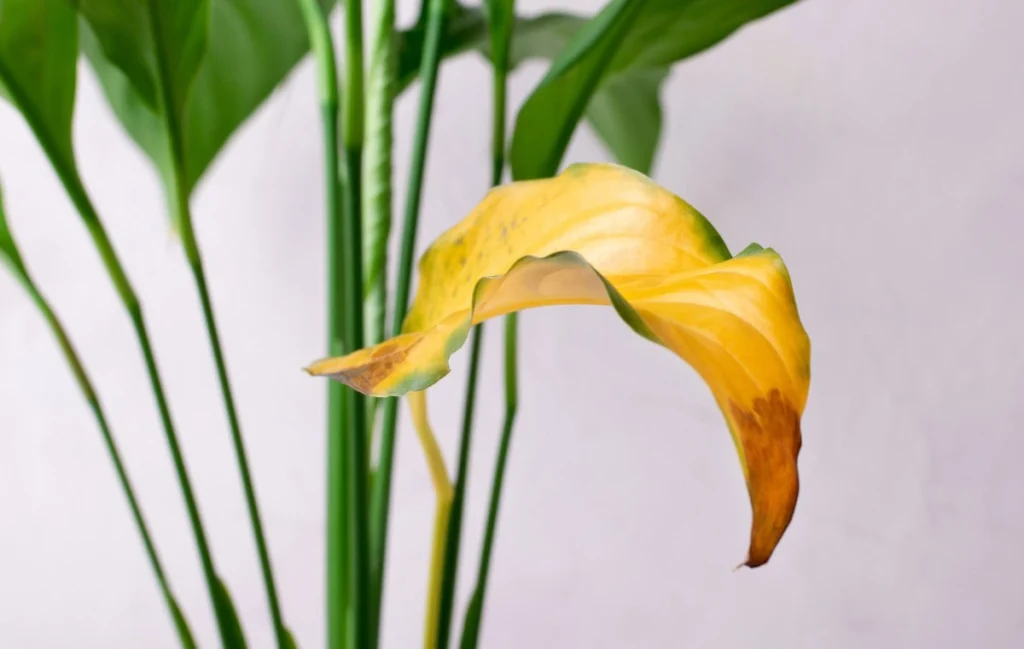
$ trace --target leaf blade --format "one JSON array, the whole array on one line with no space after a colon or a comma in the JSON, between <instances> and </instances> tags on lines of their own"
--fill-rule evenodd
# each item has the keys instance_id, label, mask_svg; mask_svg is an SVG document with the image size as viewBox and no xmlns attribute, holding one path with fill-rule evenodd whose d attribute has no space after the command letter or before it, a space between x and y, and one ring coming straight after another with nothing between
<instances>
[{"instance_id":1,"label":"leaf blade","mask_svg":"<svg viewBox=\"0 0 1024 649\"><path fill-rule=\"evenodd\" d=\"M582 29L553 63L548 73L523 105L517 117L510 156L514 179L546 178L556 172L578 122L592 98L610 76L633 70L667 67L717 44L746 24L796 0L720 0L716 2L701 0L638 0L626 7L613 0L592 21L596 26ZM579 54L582 44L590 44L584 56Z\"/></svg>"},{"instance_id":2,"label":"leaf blade","mask_svg":"<svg viewBox=\"0 0 1024 649\"><path fill-rule=\"evenodd\" d=\"M809 388L810 342L798 316L789 275L780 257L771 249L750 248L734 259L709 223L692 207L637 173L611 165L574 165L555 179L514 183L491 193L470 216L433 243L421 262L421 284L401 336L342 358L324 360L309 367L310 374L330 377L365 393L380 396L418 395L449 372L448 358L463 345L472 325L519 310L551 305L589 304L610 306L638 334L669 349L695 369L710 388L733 437L748 486L754 516L746 565L757 566L767 562L791 519L798 492L796 462L801 443L800 421Z\"/></svg>"},{"instance_id":3,"label":"leaf blade","mask_svg":"<svg viewBox=\"0 0 1024 649\"><path fill-rule=\"evenodd\" d=\"M670 72L664 68L652 68L632 71L621 75L608 82L595 94L586 111L587 121L599 137L619 162L644 174L650 174L655 161L662 130L662 110L659 96L661 87Z\"/></svg>"},{"instance_id":4,"label":"leaf blade","mask_svg":"<svg viewBox=\"0 0 1024 649\"><path fill-rule=\"evenodd\" d=\"M80 0L81 12L94 35L94 42L83 48L102 85L106 98L128 133L157 166L166 186L170 186L166 116L148 98L151 93L147 88L160 84L154 48L162 47L167 58L174 119L181 131L183 184L190 194L235 132L273 92L308 50L308 41L301 13L296 3L277 0L189 0L185 3L162 0L156 4L156 14L108 11L107 0ZM152 38L154 21L163 31L164 46ZM333 6L332 0L320 0L323 6ZM125 0L118 0L120 4L139 5Z\"/></svg>"},{"instance_id":5,"label":"leaf blade","mask_svg":"<svg viewBox=\"0 0 1024 649\"><path fill-rule=\"evenodd\" d=\"M75 168L72 138L72 121L76 84L77 32L74 12L65 0L1 0L0 5L0 86L5 97L13 103L29 124L40 143L56 163L68 170Z\"/></svg>"}]
</instances>

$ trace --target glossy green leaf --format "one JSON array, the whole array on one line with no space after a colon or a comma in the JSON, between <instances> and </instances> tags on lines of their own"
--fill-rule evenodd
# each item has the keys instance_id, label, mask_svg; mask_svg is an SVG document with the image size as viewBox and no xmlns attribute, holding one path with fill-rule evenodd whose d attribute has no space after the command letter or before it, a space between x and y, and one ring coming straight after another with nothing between
<instances>
[{"instance_id":1,"label":"glossy green leaf","mask_svg":"<svg viewBox=\"0 0 1024 649\"><path fill-rule=\"evenodd\" d=\"M39 141L56 163L73 169L74 163L71 127L76 84L77 36L75 13L66 0L0 0L0 85L4 95L23 115Z\"/></svg>"},{"instance_id":2,"label":"glossy green leaf","mask_svg":"<svg viewBox=\"0 0 1024 649\"><path fill-rule=\"evenodd\" d=\"M298 4L284 0L161 0L147 4L126 0L79 0L80 9L92 32L87 39L83 34L83 47L103 86L107 99L130 135L155 163L169 187L172 180L167 116L163 115L156 99L165 82L171 96L172 118L181 132L183 184L190 193L230 137L282 81L308 50L307 36ZM157 53L163 47L167 79L162 80Z\"/></svg>"},{"instance_id":3,"label":"glossy green leaf","mask_svg":"<svg viewBox=\"0 0 1024 649\"><path fill-rule=\"evenodd\" d=\"M223 580L218 578L213 592L215 599L215 609L226 646L224 649L245 649L247 645L239 618L231 597Z\"/></svg>"},{"instance_id":4,"label":"glossy green leaf","mask_svg":"<svg viewBox=\"0 0 1024 649\"><path fill-rule=\"evenodd\" d=\"M621 163L644 173L649 173L657 148L661 129L659 97L660 83L667 74L667 70L638 68L618 74L614 80L596 91L594 98L586 112L588 121L616 159ZM548 13L533 17L515 17L509 65L511 69L526 61L534 59L555 60L572 41L574 36L589 22L584 17L566 13ZM476 51L487 57L491 56L486 11L457 5L452 11L443 42L444 56L453 57L469 51ZM416 78L423 37L422 26L418 25L400 34L399 87L403 89ZM658 115L658 119L646 122L641 126L642 132L635 134L637 115L643 116ZM579 47L574 56L579 57L586 53L586 47Z\"/></svg>"},{"instance_id":5,"label":"glossy green leaf","mask_svg":"<svg viewBox=\"0 0 1024 649\"><path fill-rule=\"evenodd\" d=\"M576 35L520 110L513 135L510 156L514 179L546 178L556 172L578 122L599 90L607 88L621 75L635 71L665 69L677 62L713 46L747 23L795 1L784 0L613 0ZM611 139L620 141L626 134L617 133ZM606 127L601 137L609 140L610 132ZM628 155L642 159L635 151Z\"/></svg>"}]
</instances>

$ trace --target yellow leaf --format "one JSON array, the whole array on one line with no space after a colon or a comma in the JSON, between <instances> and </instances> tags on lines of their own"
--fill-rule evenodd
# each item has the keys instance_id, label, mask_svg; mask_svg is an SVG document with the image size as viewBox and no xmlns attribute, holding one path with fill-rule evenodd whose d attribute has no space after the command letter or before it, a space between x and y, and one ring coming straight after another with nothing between
<instances>
[{"instance_id":1,"label":"yellow leaf","mask_svg":"<svg viewBox=\"0 0 1024 649\"><path fill-rule=\"evenodd\" d=\"M369 395L388 396L424 390L450 372L448 358L463 345L472 325L515 311L549 305L611 305L634 331L676 353L693 367L707 383L725 417L743 467L754 515L747 564L753 567L767 562L791 519L798 492L797 457L801 444L800 421L809 388L810 343L799 319L789 276L779 255L755 244L734 259L713 227L694 208L640 174L614 165L575 165L554 179L516 183L492 191L466 219L439 238L421 259L420 286L401 336L344 357L320 361L308 368L311 374L331 377ZM430 463L436 474L444 465L436 451Z\"/></svg>"}]
</instances>

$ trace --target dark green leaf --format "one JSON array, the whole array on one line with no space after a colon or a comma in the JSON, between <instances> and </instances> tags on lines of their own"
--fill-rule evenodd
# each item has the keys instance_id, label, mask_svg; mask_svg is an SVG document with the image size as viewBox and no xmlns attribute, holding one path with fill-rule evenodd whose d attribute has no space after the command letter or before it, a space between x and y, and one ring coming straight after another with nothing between
<instances>
[{"instance_id":1,"label":"dark green leaf","mask_svg":"<svg viewBox=\"0 0 1024 649\"><path fill-rule=\"evenodd\" d=\"M40 143L57 163L69 169L74 167L71 128L76 82L77 36L75 13L66 0L0 0L0 83L3 93L24 116Z\"/></svg>"},{"instance_id":2,"label":"dark green leaf","mask_svg":"<svg viewBox=\"0 0 1024 649\"><path fill-rule=\"evenodd\" d=\"M219 622L219 626L225 634L225 641L227 645L224 649L245 649L247 645L237 612L224 582L218 578L214 592L215 600L215 610Z\"/></svg>"},{"instance_id":3,"label":"dark green leaf","mask_svg":"<svg viewBox=\"0 0 1024 649\"><path fill-rule=\"evenodd\" d=\"M174 173L166 127L158 111L147 104L133 86L128 76L119 68L105 60L100 42L88 24L83 21L80 28L82 49L95 71L111 107L120 120L125 129L155 164L166 187L173 187Z\"/></svg>"},{"instance_id":4,"label":"dark green leaf","mask_svg":"<svg viewBox=\"0 0 1024 649\"><path fill-rule=\"evenodd\" d=\"M512 138L510 156L513 178L517 180L548 177L555 173L577 123L584 113L604 74L636 16L648 0L613 0L574 36L563 52L552 64L547 74L519 112Z\"/></svg>"},{"instance_id":5,"label":"dark green leaf","mask_svg":"<svg viewBox=\"0 0 1024 649\"><path fill-rule=\"evenodd\" d=\"M306 31L297 3L285 0L163 0L143 6L129 0L79 0L83 17L88 21L96 39L82 42L111 105L128 132L158 166L166 184L172 182L166 116L153 104L153 89L167 84L171 97L172 118L181 132L183 184L190 193L232 134L274 90L308 50ZM167 80L162 81L156 57L157 47L163 47ZM135 7L132 11L114 11L112 6L126 3ZM156 14L146 7L156 5Z\"/></svg>"},{"instance_id":6,"label":"dark green leaf","mask_svg":"<svg viewBox=\"0 0 1024 649\"><path fill-rule=\"evenodd\" d=\"M122 71L141 102L151 110L159 110L158 96L164 93L168 95L165 99L172 113L179 115L183 112L191 86L196 77L207 46L210 0L157 0L146 2L135 0L74 0L82 16L87 21L97 38L105 58Z\"/></svg>"},{"instance_id":7,"label":"dark green leaf","mask_svg":"<svg viewBox=\"0 0 1024 649\"><path fill-rule=\"evenodd\" d=\"M290 0L211 0L210 37L207 53L197 76L184 122L188 188L192 189L232 134L274 91L309 50L306 28L297 2ZM319 0L323 7L333 6L333 0Z\"/></svg>"},{"instance_id":8,"label":"dark green leaf","mask_svg":"<svg viewBox=\"0 0 1024 649\"><path fill-rule=\"evenodd\" d=\"M578 122L597 92L622 75L638 70L664 69L719 42L747 23L795 1L790 0L613 0L575 36L565 50L552 65L548 73L521 109L517 118L510 155L514 179L546 177L556 172ZM635 151L630 156L641 158Z\"/></svg>"}]
</instances>

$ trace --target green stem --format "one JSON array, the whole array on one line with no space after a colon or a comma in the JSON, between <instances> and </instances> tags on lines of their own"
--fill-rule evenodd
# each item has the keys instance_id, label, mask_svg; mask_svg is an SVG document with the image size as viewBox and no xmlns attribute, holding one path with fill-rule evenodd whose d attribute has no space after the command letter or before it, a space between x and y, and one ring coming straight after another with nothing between
<instances>
[{"instance_id":1,"label":"green stem","mask_svg":"<svg viewBox=\"0 0 1024 649\"><path fill-rule=\"evenodd\" d=\"M348 353L363 347L363 330L361 210L362 154L364 135L364 112L362 0L349 0L344 3L345 29L345 65L342 119L345 156L345 211L343 217L343 284L346 345ZM354 647L361 649L370 647L372 619L370 596L370 578L368 496L369 457L368 451L365 397L352 390L346 390L349 508L350 570L351 586L350 601Z\"/></svg>"},{"instance_id":2,"label":"green stem","mask_svg":"<svg viewBox=\"0 0 1024 649\"><path fill-rule=\"evenodd\" d=\"M277 643L279 649L288 649L288 632L284 623L275 584L268 547L265 537L236 407L230 385L227 367L216 322L202 258L195 235L187 196L179 189L178 202L179 213L177 219L180 224L184 249L192 271L201 302L206 329L214 358L224 405L228 417L237 464L242 480L247 507L255 541Z\"/></svg>"},{"instance_id":3,"label":"green stem","mask_svg":"<svg viewBox=\"0 0 1024 649\"><path fill-rule=\"evenodd\" d=\"M212 558L193 491L153 352L141 305L81 179L72 161L65 160L45 128L41 126L32 114L26 112L25 116L57 175L85 225L125 311L131 320L142 353L167 442L188 513L212 604L215 612L222 643L227 647L233 634L222 616L219 593L222 587L213 568ZM17 91L16 86L8 90Z\"/></svg>"},{"instance_id":4,"label":"green stem","mask_svg":"<svg viewBox=\"0 0 1024 649\"><path fill-rule=\"evenodd\" d=\"M404 215L395 300L392 306L392 335L400 333L408 309L424 174L439 66L441 57L441 44L448 0L429 0L427 30L420 72L422 83L411 165L411 171ZM391 481L397 425L397 398L385 400L381 432L381 450L373 495L371 532L374 545L373 555L376 559L375 564L374 606L379 611L382 602Z\"/></svg>"},{"instance_id":5,"label":"green stem","mask_svg":"<svg viewBox=\"0 0 1024 649\"><path fill-rule=\"evenodd\" d=\"M506 316L505 333L505 418L491 492L489 509L476 585L464 623L462 640L459 646L463 649L476 648L487 583L506 464L517 407L517 314ZM492 170L492 187L501 184L505 163L508 60L514 14L514 2L506 2L502 14L496 4L489 16L493 69ZM473 377L477 370L478 350L474 348L470 363L470 372ZM461 500L464 487L461 474L456 486L456 499ZM475 396L475 387L471 385L467 390L467 402ZM469 427L464 425L463 435L468 438L471 433ZM471 415L472 409L467 405L467 420ZM468 452L469 442L467 438L463 443Z\"/></svg>"},{"instance_id":6,"label":"green stem","mask_svg":"<svg viewBox=\"0 0 1024 649\"><path fill-rule=\"evenodd\" d=\"M230 648L233 632L227 626L221 612L220 598L218 594L219 583L197 503L173 422L141 306L103 226L77 174L73 171L58 169L61 179L73 202L81 215L133 325L144 360L152 391L156 400L163 428L191 524L210 598L215 611L222 644Z\"/></svg>"},{"instance_id":7,"label":"green stem","mask_svg":"<svg viewBox=\"0 0 1024 649\"><path fill-rule=\"evenodd\" d=\"M500 506L504 477L518 403L517 333L518 323L518 314L512 313L505 318L505 364L506 408L502 434L494 474L478 573L470 607L465 620L460 649L476 649L482 620L485 598Z\"/></svg>"},{"instance_id":8,"label":"green stem","mask_svg":"<svg viewBox=\"0 0 1024 649\"><path fill-rule=\"evenodd\" d=\"M442 588L441 616L437 646L442 649L447 648L449 641L453 604L458 568L458 556L461 543L461 525L466 486L468 479L468 457L471 451L473 424L476 394L476 384L479 368L483 327L481 323L474 331L469 362L469 371L454 495L448 533L445 577ZM501 185L504 165L507 77L507 53L494 51L494 99L492 125L492 168L491 187Z\"/></svg>"},{"instance_id":9,"label":"green stem","mask_svg":"<svg viewBox=\"0 0 1024 649\"><path fill-rule=\"evenodd\" d=\"M343 219L338 128L340 102L334 44L326 15L317 0L298 0L306 22L311 48L317 63L317 84L322 116L327 219L328 353L332 356L344 355L347 348L343 315L346 306L342 272L342 261L346 255ZM349 516L350 504L347 443L348 417L346 390L342 384L330 380L328 384L327 496L326 616L328 649L346 649L349 645L349 605L350 585Z\"/></svg>"},{"instance_id":10,"label":"green stem","mask_svg":"<svg viewBox=\"0 0 1024 649\"><path fill-rule=\"evenodd\" d=\"M386 337L388 284L388 251L392 218L392 192L393 118L397 72L397 47L395 27L395 0L373 0L369 7L368 24L369 48L367 54L367 72L365 92L366 117L363 149L362 226L363 259L364 345L368 347L381 343ZM376 555L377 545L372 535L376 531L370 527L371 646L377 647L381 613L378 597L382 576L380 572L380 557ZM378 419L377 414L382 402L378 399L366 399L369 447L373 448ZM371 469L371 495L373 474Z\"/></svg>"},{"instance_id":11,"label":"green stem","mask_svg":"<svg viewBox=\"0 0 1024 649\"><path fill-rule=\"evenodd\" d=\"M146 554L179 635L182 646L188 649L192 634L177 605L129 477L103 408L92 383L65 329L53 309L34 283L22 261L19 253L16 249L9 251L16 275L43 316L56 339L97 423L138 531L143 543Z\"/></svg>"},{"instance_id":12,"label":"green stem","mask_svg":"<svg viewBox=\"0 0 1024 649\"><path fill-rule=\"evenodd\" d=\"M468 378L460 440L460 445L453 497L446 538L444 571L442 581L438 628L435 646L439 649L448 648L461 542L461 527L466 487L468 480L468 462L471 451L472 435L476 398L476 389L484 328L482 324L475 327L472 336Z\"/></svg>"}]
</instances>

